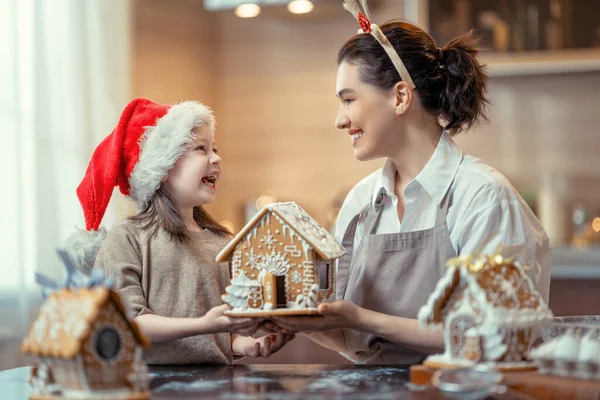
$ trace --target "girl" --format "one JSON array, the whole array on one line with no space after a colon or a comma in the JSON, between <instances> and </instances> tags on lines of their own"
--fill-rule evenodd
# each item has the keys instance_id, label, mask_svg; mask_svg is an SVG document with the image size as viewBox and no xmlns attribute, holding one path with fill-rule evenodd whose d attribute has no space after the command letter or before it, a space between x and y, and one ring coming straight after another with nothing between
<instances>
[{"instance_id":1,"label":"girl","mask_svg":"<svg viewBox=\"0 0 600 400\"><path fill-rule=\"evenodd\" d=\"M504 176L478 159L464 154L451 137L485 119L487 76L476 58L477 51L471 34L460 37L439 49L427 33L411 23L392 21L379 27L370 23L364 14L352 10L367 34L358 34L344 44L338 56L337 95L340 105L335 125L348 134L356 158L361 161L384 157L383 168L364 178L350 191L339 214L335 233L349 252L338 263L336 295L339 301L319 306L320 317L275 319L266 326L278 332L330 331L309 335L316 341L341 353L357 363L419 363L430 353L444 349L441 331L420 330L416 316L444 272L445 261L457 255L493 253L500 244L518 251L518 256L531 266L532 277L544 299L548 301L551 263L551 256L548 238L536 217Z\"/></svg>"},{"instance_id":2,"label":"girl","mask_svg":"<svg viewBox=\"0 0 600 400\"><path fill-rule=\"evenodd\" d=\"M210 108L196 102L185 102L172 106L163 106L141 98L132 101L124 110L116 128L95 150L85 176L77 191L86 218L86 230L75 234L69 241L67 247L80 269L87 273L94 264L116 279L115 288L134 313L134 320L154 344L144 357L149 364L231 363L234 355L267 357L281 348L292 336L270 335L257 339L241 335L253 335L262 321L248 318L230 318L223 314L230 307L221 304L220 297L229 282L228 265L214 262L217 252L227 244L229 232L209 215L202 206L213 202L216 189L223 169L214 140L215 122ZM139 213L107 232L98 229L115 185L136 202Z\"/></svg>"}]
</instances>

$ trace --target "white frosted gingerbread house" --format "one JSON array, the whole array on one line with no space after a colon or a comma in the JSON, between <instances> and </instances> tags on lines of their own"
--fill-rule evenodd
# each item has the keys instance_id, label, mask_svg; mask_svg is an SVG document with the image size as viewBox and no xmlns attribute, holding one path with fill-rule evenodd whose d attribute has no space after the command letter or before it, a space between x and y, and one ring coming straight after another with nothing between
<instances>
[{"instance_id":1,"label":"white frosted gingerbread house","mask_svg":"<svg viewBox=\"0 0 600 400\"><path fill-rule=\"evenodd\" d=\"M443 325L445 346L444 354L431 355L423 363L433 367L443 367L451 365L471 365L477 363L489 363L501 369L528 369L533 366L527 359L528 352L532 343L537 337L541 324L548 323L554 316L537 291L524 266L517 261L505 258L498 252L491 256L482 255L474 259L470 257L457 257L448 261L446 272L439 282L425 305L419 311L418 318L422 327Z\"/></svg>"},{"instance_id":2,"label":"white frosted gingerbread house","mask_svg":"<svg viewBox=\"0 0 600 400\"><path fill-rule=\"evenodd\" d=\"M334 293L334 261L347 252L332 235L294 202L271 203L259 211L217 256L217 261L230 261L232 278L231 284L226 290L223 300L234 308L227 313L231 315L258 314L314 314L319 303L331 297Z\"/></svg>"},{"instance_id":3,"label":"white frosted gingerbread house","mask_svg":"<svg viewBox=\"0 0 600 400\"><path fill-rule=\"evenodd\" d=\"M22 352L35 357L36 362L30 381L33 387L31 399L55 398L116 399L149 399L147 367L142 359L143 349L149 347L149 343L135 323L127 318L125 309L117 293L110 290L108 281L104 280L101 272L96 271L88 281L71 269L65 285L58 284L42 276L38 276L38 281L43 281L49 293L21 346Z\"/></svg>"}]
</instances>

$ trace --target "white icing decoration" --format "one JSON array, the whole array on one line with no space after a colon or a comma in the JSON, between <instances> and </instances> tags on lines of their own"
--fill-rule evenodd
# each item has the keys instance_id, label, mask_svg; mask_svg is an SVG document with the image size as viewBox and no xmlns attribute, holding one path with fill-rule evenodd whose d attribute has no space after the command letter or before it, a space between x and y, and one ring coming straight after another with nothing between
<instances>
[{"instance_id":1,"label":"white icing decoration","mask_svg":"<svg viewBox=\"0 0 600 400\"><path fill-rule=\"evenodd\" d=\"M301 272L296 270L292 272L291 277L293 283L301 283L303 279L303 276Z\"/></svg>"},{"instance_id":2,"label":"white icing decoration","mask_svg":"<svg viewBox=\"0 0 600 400\"><path fill-rule=\"evenodd\" d=\"M272 234L271 236L271 232L269 228L267 231L267 235L263 236L264 237L260 239L260 242L264 243L269 250L278 242Z\"/></svg>"},{"instance_id":3,"label":"white icing decoration","mask_svg":"<svg viewBox=\"0 0 600 400\"><path fill-rule=\"evenodd\" d=\"M232 274L233 276L237 276L242 265L242 257L241 252L235 252L232 258Z\"/></svg>"},{"instance_id":4,"label":"white icing decoration","mask_svg":"<svg viewBox=\"0 0 600 400\"><path fill-rule=\"evenodd\" d=\"M254 249L255 248L251 248L250 251L245 253L246 259L245 267L246 266L255 269L257 268L261 258L261 256L257 254L255 254Z\"/></svg>"},{"instance_id":5,"label":"white icing decoration","mask_svg":"<svg viewBox=\"0 0 600 400\"><path fill-rule=\"evenodd\" d=\"M482 343L484 360L491 361L496 361L505 354L508 349L507 345L503 343L504 338L504 334L498 330L498 327L493 325L485 325L478 329Z\"/></svg>"},{"instance_id":6,"label":"white icing decoration","mask_svg":"<svg viewBox=\"0 0 600 400\"><path fill-rule=\"evenodd\" d=\"M261 309L263 306L263 300L262 287L260 286L251 286L249 289L248 293L247 304L249 308L256 309Z\"/></svg>"},{"instance_id":7,"label":"white icing decoration","mask_svg":"<svg viewBox=\"0 0 600 400\"><path fill-rule=\"evenodd\" d=\"M308 293L311 287L315 282L315 265L310 261L304 261L303 263L304 275L304 280L303 284L305 292Z\"/></svg>"},{"instance_id":8,"label":"white icing decoration","mask_svg":"<svg viewBox=\"0 0 600 400\"><path fill-rule=\"evenodd\" d=\"M272 210L279 214L289 225L314 247L320 251L329 259L334 259L340 257L346 253L345 249L341 245L335 238L335 237L319 224L299 206L293 202L285 203L274 203L267 206Z\"/></svg>"},{"instance_id":9,"label":"white icing decoration","mask_svg":"<svg viewBox=\"0 0 600 400\"><path fill-rule=\"evenodd\" d=\"M248 302L254 298L251 299L251 288L252 290L252 294L257 293L255 288L259 288L261 292L261 300L262 298L262 287L259 281L249 279L242 270L237 277L231 280L231 285L226 288L226 294L222 297L223 301L229 305L235 310L244 309L248 308L249 304Z\"/></svg>"},{"instance_id":10,"label":"white icing decoration","mask_svg":"<svg viewBox=\"0 0 600 400\"><path fill-rule=\"evenodd\" d=\"M55 340L64 335L73 340L77 341L81 339L82 334L86 332L88 327L87 321L90 314L96 310L95 300L89 297L75 296L68 298L63 297L59 299L53 295L45 302L40 311L40 315L33 325L32 330L33 336L29 335L39 343L44 343L47 339Z\"/></svg>"},{"instance_id":11,"label":"white icing decoration","mask_svg":"<svg viewBox=\"0 0 600 400\"><path fill-rule=\"evenodd\" d=\"M312 308L313 307L317 307L318 305L318 295L319 285L315 284L313 285L312 285L309 291L306 302L306 307Z\"/></svg>"},{"instance_id":12,"label":"white icing decoration","mask_svg":"<svg viewBox=\"0 0 600 400\"><path fill-rule=\"evenodd\" d=\"M304 295L301 294L297 296L295 301L288 301L287 304L287 308L294 309L298 309L305 308L306 306L306 299Z\"/></svg>"},{"instance_id":13,"label":"white icing decoration","mask_svg":"<svg viewBox=\"0 0 600 400\"><path fill-rule=\"evenodd\" d=\"M279 252L273 251L269 254L262 255L258 268L265 272L269 272L276 276L281 276L287 274L289 270L294 264L290 264L286 257Z\"/></svg>"},{"instance_id":14,"label":"white icing decoration","mask_svg":"<svg viewBox=\"0 0 600 400\"><path fill-rule=\"evenodd\" d=\"M300 257L302 256L302 252L299 251L295 245L288 245L284 246L284 250L287 254L288 252L291 257ZM283 244L284 243L280 244L283 245Z\"/></svg>"}]
</instances>

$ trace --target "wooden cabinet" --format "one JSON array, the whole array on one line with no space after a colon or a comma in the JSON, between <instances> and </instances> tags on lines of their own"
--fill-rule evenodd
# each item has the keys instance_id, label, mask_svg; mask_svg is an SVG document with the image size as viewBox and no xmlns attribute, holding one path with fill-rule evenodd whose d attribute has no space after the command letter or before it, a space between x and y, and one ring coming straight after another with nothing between
<instances>
[{"instance_id":1,"label":"wooden cabinet","mask_svg":"<svg viewBox=\"0 0 600 400\"><path fill-rule=\"evenodd\" d=\"M405 14L406 19L417 23L431 34L440 46L444 46L453 38L472 29L480 36L482 51L479 58L487 65L492 76L577 72L600 70L600 2L584 0L404 0Z\"/></svg>"}]
</instances>

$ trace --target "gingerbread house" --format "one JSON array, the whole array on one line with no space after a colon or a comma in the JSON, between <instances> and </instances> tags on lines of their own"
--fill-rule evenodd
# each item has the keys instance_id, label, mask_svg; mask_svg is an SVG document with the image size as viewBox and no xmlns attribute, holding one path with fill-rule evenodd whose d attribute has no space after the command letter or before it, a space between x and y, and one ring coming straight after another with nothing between
<instances>
[{"instance_id":1,"label":"gingerbread house","mask_svg":"<svg viewBox=\"0 0 600 400\"><path fill-rule=\"evenodd\" d=\"M57 284L42 276L38 276L38 281L46 286L47 297L22 344L23 353L34 356L37 364L32 371L31 383L33 387L32 399L59 398L145 399L149 397L147 368L142 359L143 348L147 348L149 343L135 323L127 318L126 311L117 293L109 289L110 283L97 271L87 280L70 266L67 271L69 275L65 284ZM63 260L68 263L66 254L62 253Z\"/></svg>"},{"instance_id":2,"label":"gingerbread house","mask_svg":"<svg viewBox=\"0 0 600 400\"><path fill-rule=\"evenodd\" d=\"M331 297L334 293L334 260L344 255L346 251L334 237L294 202L272 203L259 211L217 256L217 261L230 261L232 281L222 299L234 308L228 314L238 315L315 314L319 303Z\"/></svg>"},{"instance_id":3,"label":"gingerbread house","mask_svg":"<svg viewBox=\"0 0 600 400\"><path fill-rule=\"evenodd\" d=\"M533 365L526 361L531 344L536 339L541 325L550 321L553 315L537 291L532 281L525 271L527 268L517 261L502 257L499 252L491 256L482 255L474 259L470 257L457 257L448 261L446 272L425 304L417 315L422 327L444 326L445 353L429 356L423 364L435 367L454 365L471 365L475 363L489 363L499 368L516 369L529 369Z\"/></svg>"}]
</instances>

